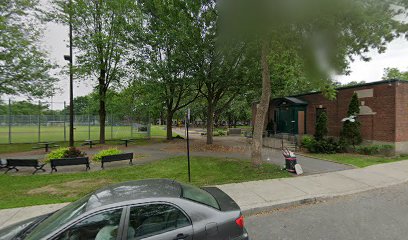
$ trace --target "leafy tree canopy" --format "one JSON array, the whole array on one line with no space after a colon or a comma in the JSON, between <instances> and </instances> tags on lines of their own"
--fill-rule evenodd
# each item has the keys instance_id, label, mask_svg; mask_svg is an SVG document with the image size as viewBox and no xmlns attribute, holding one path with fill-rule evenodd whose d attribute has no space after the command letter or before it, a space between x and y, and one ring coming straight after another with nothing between
<instances>
[{"instance_id":1,"label":"leafy tree canopy","mask_svg":"<svg viewBox=\"0 0 408 240\"><path fill-rule=\"evenodd\" d=\"M44 50L40 48L39 44L42 31L39 16L41 12L37 9L39 0L2 0L0 3L0 96L5 94L14 95L43 96L48 96L53 94L56 88L55 85L58 79L52 76L50 72L54 67L47 58L47 55Z\"/></svg>"}]
</instances>

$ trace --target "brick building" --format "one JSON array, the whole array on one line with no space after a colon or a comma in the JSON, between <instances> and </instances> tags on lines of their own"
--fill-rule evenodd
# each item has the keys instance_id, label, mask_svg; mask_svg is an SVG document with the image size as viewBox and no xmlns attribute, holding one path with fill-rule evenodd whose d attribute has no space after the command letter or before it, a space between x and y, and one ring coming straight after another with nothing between
<instances>
[{"instance_id":1,"label":"brick building","mask_svg":"<svg viewBox=\"0 0 408 240\"><path fill-rule=\"evenodd\" d=\"M328 117L328 128L330 136L339 137L342 125L341 120L347 116L348 106L351 100L353 93L357 93L360 103L360 111L358 118L361 123L361 133L363 138L366 143L379 144L391 144L395 146L396 152L401 153L408 153L408 81L392 80L388 80L347 87L342 87L337 89L337 98L332 101L328 100L319 92L299 95L275 99L271 101L266 121L265 126L270 123L276 133L310 134L314 134L315 130L316 119L320 112L326 112ZM253 117L255 116L256 108L256 104L253 105Z\"/></svg>"}]
</instances>

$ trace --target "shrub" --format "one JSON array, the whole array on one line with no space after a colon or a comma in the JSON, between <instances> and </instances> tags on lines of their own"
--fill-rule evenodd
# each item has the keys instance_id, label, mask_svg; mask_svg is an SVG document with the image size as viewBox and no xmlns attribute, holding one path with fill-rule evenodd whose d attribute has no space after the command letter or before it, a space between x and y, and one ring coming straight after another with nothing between
<instances>
[{"instance_id":1,"label":"shrub","mask_svg":"<svg viewBox=\"0 0 408 240\"><path fill-rule=\"evenodd\" d=\"M62 147L64 148L59 148L50 152L47 156L45 160L45 162L49 162L52 159L71 158L78 157L82 157L86 155L86 153L82 152L78 149L74 147Z\"/></svg>"},{"instance_id":2,"label":"shrub","mask_svg":"<svg viewBox=\"0 0 408 240\"><path fill-rule=\"evenodd\" d=\"M356 152L366 155L371 155L382 154L387 155L395 148L391 145L369 145L365 146L360 146L356 147Z\"/></svg>"},{"instance_id":3,"label":"shrub","mask_svg":"<svg viewBox=\"0 0 408 240\"><path fill-rule=\"evenodd\" d=\"M105 156L113 155L122 153L122 151L116 148L110 148L112 149L108 149L102 150L93 156L93 160L98 162L101 161L102 157Z\"/></svg>"},{"instance_id":4,"label":"shrub","mask_svg":"<svg viewBox=\"0 0 408 240\"><path fill-rule=\"evenodd\" d=\"M353 122L348 120L343 123L343 127L341 131L341 141L343 145L352 145L353 147L361 143L362 139L360 131L360 125L361 125L356 116L358 115L359 111L359 102L358 97L356 93L354 93L350 102L348 111L347 113L349 117L351 116L355 116L355 121Z\"/></svg>"},{"instance_id":5,"label":"shrub","mask_svg":"<svg viewBox=\"0 0 408 240\"><path fill-rule=\"evenodd\" d=\"M314 136L317 141L319 141L323 139L327 136L328 132L327 123L328 120L326 112L322 112L318 117L316 124L316 131Z\"/></svg>"},{"instance_id":6,"label":"shrub","mask_svg":"<svg viewBox=\"0 0 408 240\"><path fill-rule=\"evenodd\" d=\"M62 147L64 148L59 148L50 152L46 157L45 162L50 162L51 159L57 159L64 158L65 153L68 151L68 147Z\"/></svg>"},{"instance_id":7,"label":"shrub","mask_svg":"<svg viewBox=\"0 0 408 240\"><path fill-rule=\"evenodd\" d=\"M313 137L314 136L304 135L302 138L301 144L304 148L308 149L314 145L316 141Z\"/></svg>"},{"instance_id":8,"label":"shrub","mask_svg":"<svg viewBox=\"0 0 408 240\"><path fill-rule=\"evenodd\" d=\"M310 136L304 136L302 140L302 146L306 148L309 152L314 153L318 153L333 154L337 152L341 152L343 149L342 145L337 141L333 138L324 138L320 140L316 140L316 139Z\"/></svg>"}]
</instances>

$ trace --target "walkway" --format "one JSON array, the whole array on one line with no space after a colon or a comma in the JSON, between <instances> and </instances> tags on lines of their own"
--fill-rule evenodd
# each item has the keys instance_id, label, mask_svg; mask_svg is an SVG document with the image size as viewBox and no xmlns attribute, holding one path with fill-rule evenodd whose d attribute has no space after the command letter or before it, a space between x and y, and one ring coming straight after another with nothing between
<instances>
[{"instance_id":1,"label":"walkway","mask_svg":"<svg viewBox=\"0 0 408 240\"><path fill-rule=\"evenodd\" d=\"M370 167L333 172L293 178L266 180L231 184L222 185L218 186L236 201L245 215L249 215L274 209L292 206L299 204L318 201L376 189L408 182L408 161L401 161L392 163L370 166ZM0 228L4 227L12 223L32 217L50 212L63 206L64 205L47 205L30 207L13 209L0 210Z\"/></svg>"}]
</instances>

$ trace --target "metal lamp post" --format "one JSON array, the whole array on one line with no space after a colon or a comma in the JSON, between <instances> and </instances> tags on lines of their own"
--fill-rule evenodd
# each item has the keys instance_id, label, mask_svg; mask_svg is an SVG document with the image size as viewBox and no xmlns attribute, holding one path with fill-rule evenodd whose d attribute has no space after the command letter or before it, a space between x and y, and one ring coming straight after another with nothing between
<instances>
[{"instance_id":1,"label":"metal lamp post","mask_svg":"<svg viewBox=\"0 0 408 240\"><path fill-rule=\"evenodd\" d=\"M72 0L70 0L69 3L70 7L69 16L69 50L70 54L68 55L64 55L64 59L69 62L70 82L70 96L69 113L70 117L69 120L70 124L69 131L69 146L72 147L74 146L74 113L73 92L73 56L72 45L73 47L72 40Z\"/></svg>"}]
</instances>

